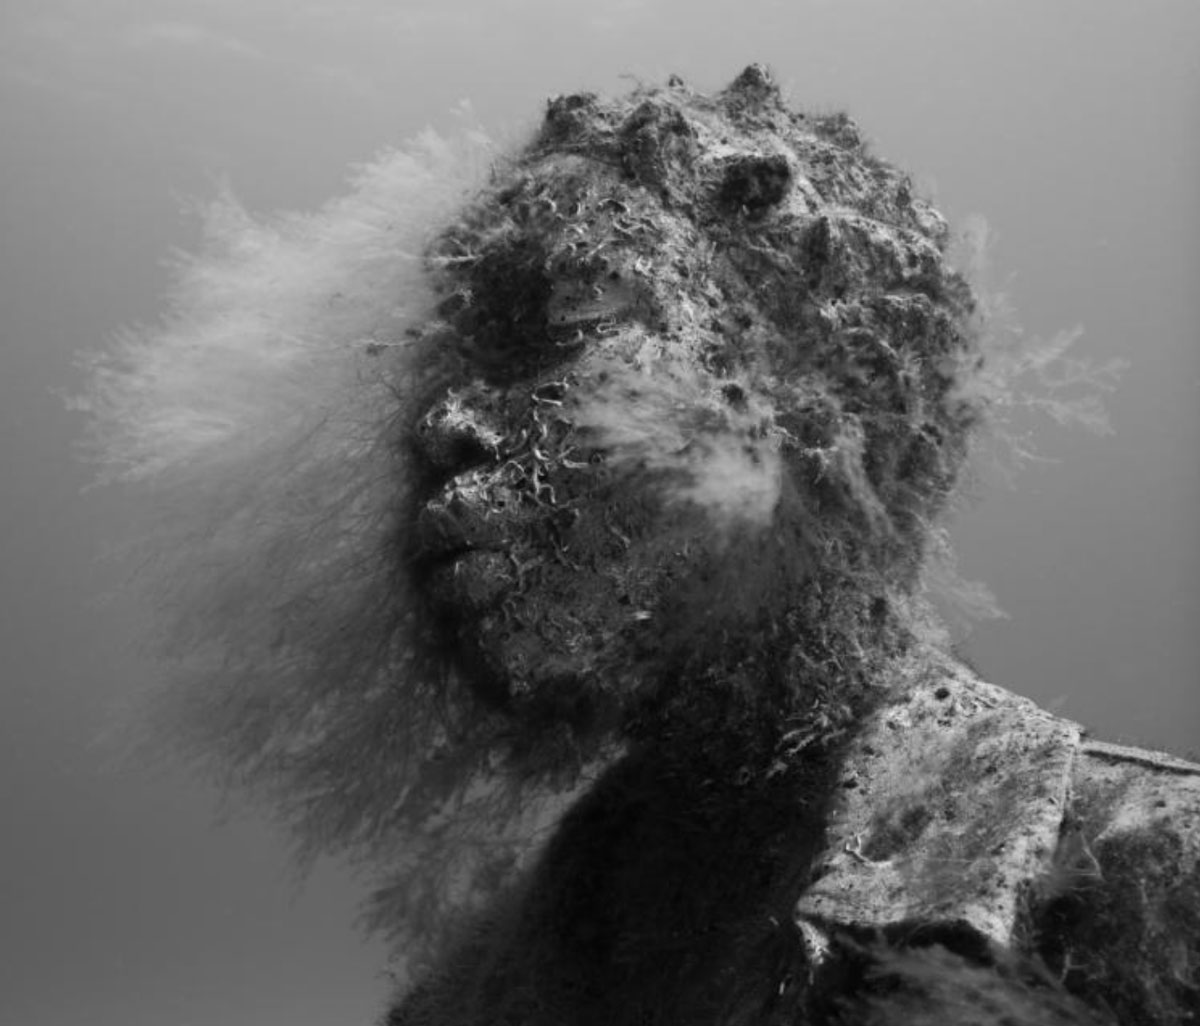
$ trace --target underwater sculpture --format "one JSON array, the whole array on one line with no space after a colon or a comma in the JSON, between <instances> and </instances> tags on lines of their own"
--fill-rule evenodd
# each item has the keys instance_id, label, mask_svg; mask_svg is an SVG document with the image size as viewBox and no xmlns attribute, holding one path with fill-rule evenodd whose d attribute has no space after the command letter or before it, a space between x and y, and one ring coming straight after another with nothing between
<instances>
[{"instance_id":1,"label":"underwater sculpture","mask_svg":"<svg viewBox=\"0 0 1200 1026\"><path fill-rule=\"evenodd\" d=\"M375 916L407 941L447 921L450 934L388 1016L399 1024L1003 1023L1184 1022L1196 1009L1200 896L1196 824L1200 778L1190 763L1087 741L1078 727L984 682L945 653L920 593L939 529L991 396L973 290L948 261L949 228L901 172L870 154L849 118L790 112L765 69L751 65L724 92L704 97L677 81L610 101L586 93L552 100L539 133L427 245L423 267L436 294L427 320L374 332L363 352L382 375L367 404L396 408L380 435L348 446L360 424L295 404L305 430L266 439L264 458L189 457L202 484L221 481L202 563L184 551L186 613L169 630L174 647L201 652L169 704L177 736L210 753L230 782L260 790L315 848L351 849L396 867ZM381 258L365 276L388 285L391 265ZM271 587L269 628L253 610Z\"/></svg>"},{"instance_id":2,"label":"underwater sculpture","mask_svg":"<svg viewBox=\"0 0 1200 1026\"><path fill-rule=\"evenodd\" d=\"M506 716L531 766L547 733L583 760L614 739L624 750L564 818L532 871L460 938L458 949L391 1013L390 1023L1100 1022L1173 1022L1195 1003L1197 907L1180 911L1168 961L1186 968L1174 981L1159 953L1115 969L1094 939L1061 932L1062 920L1103 906L1105 846L1089 847L1129 799L1089 777L1101 750L1072 725L986 683L938 651L915 595L934 534L989 396L973 379L981 358L972 290L946 263L947 227L900 172L868 155L852 122L789 112L765 70L753 65L717 97L697 96L678 82L612 102L585 94L551 100L540 134L433 245L428 258L441 299L432 335L458 355L460 376L415 427L429 473L409 551L435 623L482 700ZM1135 874L1157 887L1142 925L1198 897L1193 836L1190 881L1170 878L1181 850L1147 860ZM1173 800L1196 810L1198 768L1158 756L1157 771L1186 779ZM1059 978L1025 956L1047 955Z\"/></svg>"}]
</instances>

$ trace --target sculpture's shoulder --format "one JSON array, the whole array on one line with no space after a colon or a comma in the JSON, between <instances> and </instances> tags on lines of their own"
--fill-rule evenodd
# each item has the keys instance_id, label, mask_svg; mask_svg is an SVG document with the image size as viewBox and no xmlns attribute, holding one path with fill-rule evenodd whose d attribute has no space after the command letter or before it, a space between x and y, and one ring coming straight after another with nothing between
<instances>
[{"instance_id":1,"label":"sculpture's shoulder","mask_svg":"<svg viewBox=\"0 0 1200 1026\"><path fill-rule=\"evenodd\" d=\"M800 900L797 915L832 929L874 930L899 938L916 929L927 935L971 936L981 945L1012 946L1020 929L1028 891L1051 870L1071 795L1073 768L1082 739L1079 725L1046 712L1030 700L984 681L963 664L936 652L921 652L895 666L886 697L870 714L845 752L841 797L830 825L822 875Z\"/></svg>"},{"instance_id":2,"label":"sculpture's shoulder","mask_svg":"<svg viewBox=\"0 0 1200 1026\"><path fill-rule=\"evenodd\" d=\"M1081 727L984 680L953 659L925 656L874 712L848 751L843 769L844 799L830 826L823 872L796 905L797 918L828 932L873 930L898 940L916 933L945 939L961 950L977 943L1037 957L1076 995L1124 1023L1180 1023L1200 1017L1200 765L1166 753L1090 739Z\"/></svg>"},{"instance_id":3,"label":"sculpture's shoulder","mask_svg":"<svg viewBox=\"0 0 1200 1026\"><path fill-rule=\"evenodd\" d=\"M1120 1022L1125 1026L1175 1026L1200 1016L1200 766L1165 754L1090 740L1081 727L983 679L953 658L924 654L892 667L893 681L879 680L881 699L843 745L798 744L791 765L757 783L745 780L715 742L692 755L640 749L618 760L565 816L511 905L494 910L476 938L395 1008L390 1023L493 1022L611 1024L650 1022L864 1024L1017 1022L1049 1026Z\"/></svg>"}]
</instances>

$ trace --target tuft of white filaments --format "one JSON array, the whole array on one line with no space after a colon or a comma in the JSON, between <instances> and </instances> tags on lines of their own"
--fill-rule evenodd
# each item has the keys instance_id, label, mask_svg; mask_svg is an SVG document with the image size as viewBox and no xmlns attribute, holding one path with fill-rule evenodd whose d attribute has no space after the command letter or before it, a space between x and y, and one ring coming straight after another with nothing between
<instances>
[{"instance_id":1,"label":"tuft of white filaments","mask_svg":"<svg viewBox=\"0 0 1200 1026\"><path fill-rule=\"evenodd\" d=\"M452 142L428 132L402 148L387 151L353 171L346 193L312 212L255 217L226 190L203 207L203 241L193 253L175 255L168 308L158 320L121 331L98 353L83 357L86 385L70 404L88 418L84 445L101 482L128 488L129 536L119 546L132 561L130 602L141 604L167 679L134 726L134 744L190 757L222 783L250 789L294 829L302 851L372 849L421 816L413 785L447 732L438 707L447 698L415 670L406 630L413 599L395 576L397 541L408 475L395 427L413 416L431 368L419 330L434 305L421 265L426 244L481 183L490 145L476 134Z\"/></svg>"}]
</instances>

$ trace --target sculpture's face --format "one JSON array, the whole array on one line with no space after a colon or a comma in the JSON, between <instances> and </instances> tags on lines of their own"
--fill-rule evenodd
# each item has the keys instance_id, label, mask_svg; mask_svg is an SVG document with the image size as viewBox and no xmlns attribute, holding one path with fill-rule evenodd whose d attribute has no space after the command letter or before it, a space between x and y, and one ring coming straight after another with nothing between
<instances>
[{"instance_id":1,"label":"sculpture's face","mask_svg":"<svg viewBox=\"0 0 1200 1026\"><path fill-rule=\"evenodd\" d=\"M937 215L909 196L901 175L878 162L866 166L851 129L791 120L772 89L748 70L718 103L678 95L605 108L588 96L555 101L537 148L433 246L431 261L443 301L427 335L458 363L455 384L435 399L416 429L426 477L412 536L413 566L430 610L479 691L533 715L587 719L611 697L650 692L666 672L720 655L730 666L761 642L764 621L792 606L815 572L855 573L919 555L908 524L937 505L953 475L953 453L968 418L948 407L949 362L961 340L939 248L943 226Z\"/></svg>"},{"instance_id":2,"label":"sculpture's face","mask_svg":"<svg viewBox=\"0 0 1200 1026\"><path fill-rule=\"evenodd\" d=\"M711 637L733 626L723 612L740 613L729 564L769 524L778 483L778 456L767 438L750 438L752 406L694 354L631 323L626 315L607 322L603 339L585 334L550 365L501 379L479 376L447 391L423 417L417 443L431 472L428 496L418 514L415 536L425 593L454 635L460 658L487 691L510 702L550 702L558 712L587 717L602 690L648 687L684 637L696 629ZM647 381L632 367L649 346L673 358ZM727 416L720 416L711 397L728 404L723 388L734 398ZM706 419L713 432L703 437L696 430Z\"/></svg>"}]
</instances>

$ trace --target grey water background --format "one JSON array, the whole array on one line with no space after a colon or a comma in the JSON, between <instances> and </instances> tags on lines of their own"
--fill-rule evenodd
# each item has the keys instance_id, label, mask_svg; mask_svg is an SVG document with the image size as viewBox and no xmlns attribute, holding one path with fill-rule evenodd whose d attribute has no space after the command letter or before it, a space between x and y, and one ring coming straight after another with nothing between
<instances>
[{"instance_id":1,"label":"grey water background","mask_svg":"<svg viewBox=\"0 0 1200 1026\"><path fill-rule=\"evenodd\" d=\"M967 650L984 675L1088 724L1097 734L1194 754L1200 742L1200 368L1200 7L1191 0L799 0L571 2L567 0L1 0L0 10L0 1025L253 1026L371 1023L387 995L383 946L353 928L361 887L342 866L325 864L299 887L282 840L264 820L234 807L218 826L216 795L168 768L155 773L121 766L103 737L115 714L154 682L155 668L139 646L139 624L119 598L97 601L120 582L96 557L129 510L120 490L80 493L91 476L71 452L81 424L51 392L80 385L73 354L164 309L166 253L198 241L182 198L212 196L223 178L253 211L314 207L339 191L347 165L429 126L453 131L462 99L496 135L530 126L548 95L585 88L611 92L678 73L699 89L720 88L751 60L768 62L797 104L852 112L883 156L914 172L952 221L982 213L997 236L992 262L1031 336L1084 325L1080 355L1131 361L1120 390L1108 401L1115 434L1102 438L1033 421L1020 425L1055 462L1032 467L1010 489L985 479L978 504L955 522L962 572L991 586L1010 618L978 627Z\"/></svg>"}]
</instances>

